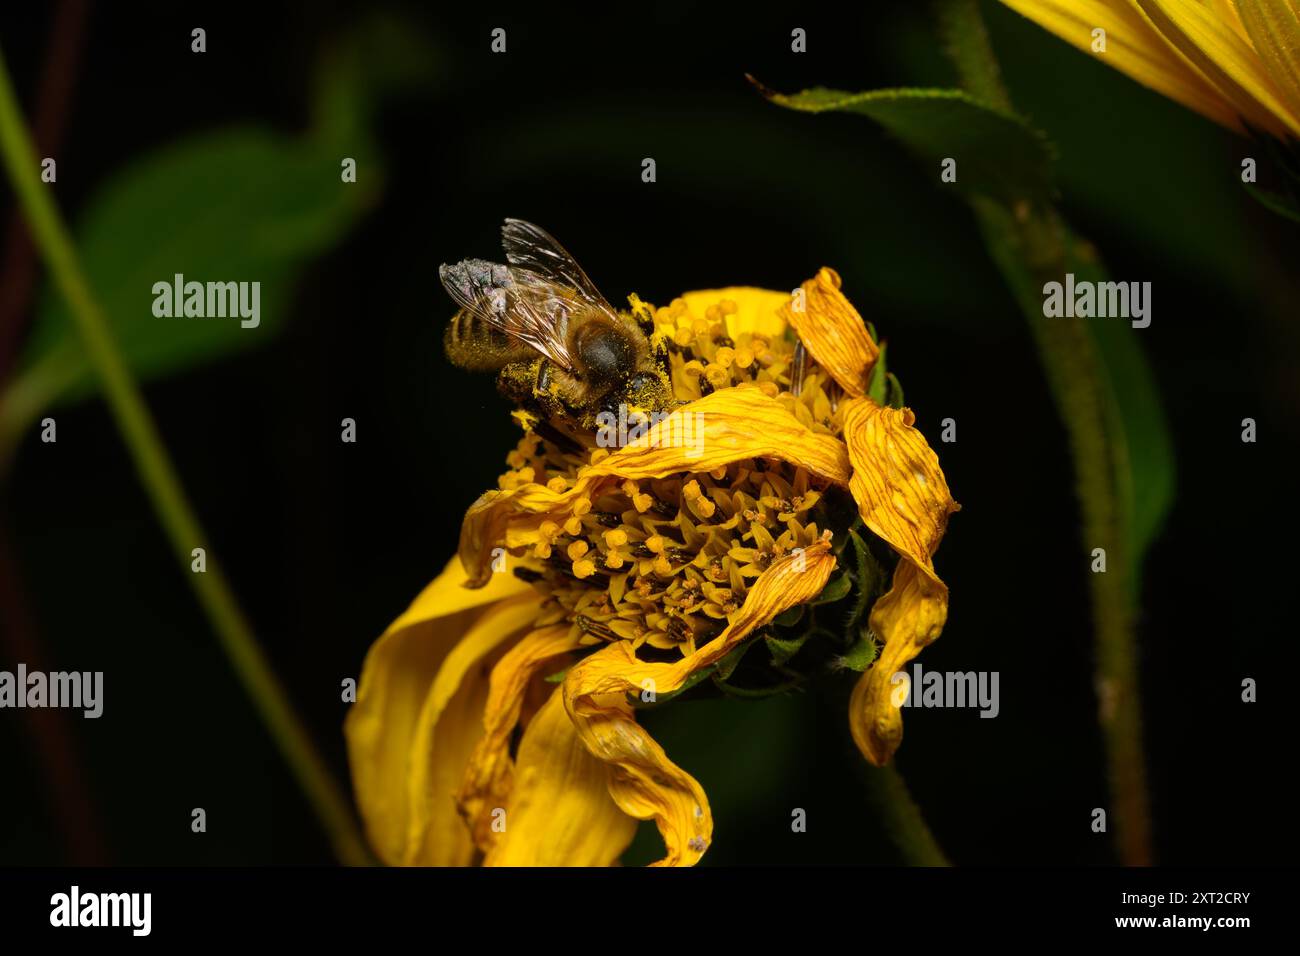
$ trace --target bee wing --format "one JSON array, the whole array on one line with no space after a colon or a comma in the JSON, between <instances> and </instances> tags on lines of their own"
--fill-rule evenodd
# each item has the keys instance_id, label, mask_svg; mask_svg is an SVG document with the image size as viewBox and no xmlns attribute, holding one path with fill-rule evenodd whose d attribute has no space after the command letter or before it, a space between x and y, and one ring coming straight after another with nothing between
<instances>
[{"instance_id":1,"label":"bee wing","mask_svg":"<svg viewBox=\"0 0 1300 956\"><path fill-rule=\"evenodd\" d=\"M439 275L445 289L457 305L498 330L527 345L567 371L573 371L573 364L567 348L567 321L577 302L565 289L542 281L515 268L483 260L470 259L451 265L439 266Z\"/></svg>"},{"instance_id":2,"label":"bee wing","mask_svg":"<svg viewBox=\"0 0 1300 956\"><path fill-rule=\"evenodd\" d=\"M570 290L586 305L600 310L613 317L616 313L595 286L575 259L547 232L534 224L518 219L505 219L502 230L503 245L508 261L524 274L516 277L527 284L556 285Z\"/></svg>"}]
</instances>

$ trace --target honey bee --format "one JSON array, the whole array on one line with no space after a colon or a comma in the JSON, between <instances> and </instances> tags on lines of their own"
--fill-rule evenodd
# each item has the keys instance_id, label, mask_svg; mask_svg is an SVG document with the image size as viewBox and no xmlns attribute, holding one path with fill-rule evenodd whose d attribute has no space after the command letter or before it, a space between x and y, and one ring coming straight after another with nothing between
<instances>
[{"instance_id":1,"label":"honey bee","mask_svg":"<svg viewBox=\"0 0 1300 956\"><path fill-rule=\"evenodd\" d=\"M507 265L474 258L438 268L443 286L460 309L447 326L443 343L450 362L469 371L496 371L499 392L557 427L595 429L601 411L617 413L619 403L648 415L666 410L673 402L667 370L667 348L652 343L653 321L648 313L638 318L617 311L607 302L572 256L545 230L522 220L506 219L502 229Z\"/></svg>"}]
</instances>

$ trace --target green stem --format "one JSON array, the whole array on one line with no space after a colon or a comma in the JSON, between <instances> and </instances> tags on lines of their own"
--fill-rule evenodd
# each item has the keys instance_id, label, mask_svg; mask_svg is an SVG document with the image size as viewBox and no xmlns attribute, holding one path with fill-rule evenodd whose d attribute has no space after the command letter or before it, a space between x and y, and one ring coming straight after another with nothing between
<instances>
[{"instance_id":1,"label":"green stem","mask_svg":"<svg viewBox=\"0 0 1300 956\"><path fill-rule=\"evenodd\" d=\"M1152 861L1133 608L1135 566L1127 544L1123 496L1118 492L1126 472L1108 437L1108 421L1100 356L1094 339L1080 323L1044 318L1041 291L1046 281L1060 281L1079 259L1067 226L1054 207L1025 202L1012 209L988 200L975 200L974 209L990 253L1029 322L1056 405L1067 429L1081 509L1084 550L1089 555L1098 546L1106 551L1107 572L1089 574L1094 631L1095 683L1099 701L1099 720L1106 749L1111 800L1121 860L1127 865L1148 865ZM940 5L940 29L964 87L997 107L1012 108L976 0L944 0Z\"/></svg>"},{"instance_id":2,"label":"green stem","mask_svg":"<svg viewBox=\"0 0 1300 956\"><path fill-rule=\"evenodd\" d=\"M945 867L951 865L925 821L902 776L892 765L881 769L862 763L872 801L890 838L894 842L907 865Z\"/></svg>"},{"instance_id":3,"label":"green stem","mask_svg":"<svg viewBox=\"0 0 1300 956\"><path fill-rule=\"evenodd\" d=\"M0 152L36 243L57 286L68 303L84 345L98 375L114 419L157 514L230 661L329 836L340 862L362 866L371 860L352 816L348 801L315 748L257 642L218 564L211 557L204 533L186 496L148 409L116 345L107 320L85 278L66 227L38 173L39 161L16 100L4 58L0 53ZM208 556L206 573L190 573L191 550L202 547Z\"/></svg>"}]
</instances>

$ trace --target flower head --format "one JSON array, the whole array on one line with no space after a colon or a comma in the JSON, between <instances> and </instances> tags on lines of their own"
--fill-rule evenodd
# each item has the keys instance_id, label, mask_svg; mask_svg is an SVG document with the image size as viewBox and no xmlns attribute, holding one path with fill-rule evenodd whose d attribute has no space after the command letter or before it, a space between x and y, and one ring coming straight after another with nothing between
<instances>
[{"instance_id":1,"label":"flower head","mask_svg":"<svg viewBox=\"0 0 1300 956\"><path fill-rule=\"evenodd\" d=\"M653 316L655 339L667 345L669 378L679 407L615 448L529 428L511 454L497 487L470 506L463 523L458 557L371 649L347 731L358 800L379 854L390 863L613 864L630 841L635 819L656 821L670 865L695 863L711 844L713 820L706 793L638 724L637 707L660 704L711 677L725 688L747 650L817 601L843 597L855 584L862 607L870 606L864 640L881 642L875 664L863 673L852 696L849 722L856 745L873 764L887 763L902 738L901 718L889 678L939 634L947 614L947 589L934 571L933 556L956 502L910 411L880 402L883 362L874 336L840 290L839 276L825 268L792 295L747 287L690 293L659 310L632 298L632 310ZM876 597L843 548L861 526L897 556L891 584ZM799 677L788 642L756 671L761 688L780 657L781 675Z\"/></svg>"},{"instance_id":2,"label":"flower head","mask_svg":"<svg viewBox=\"0 0 1300 956\"><path fill-rule=\"evenodd\" d=\"M1094 52L1133 79L1235 131L1245 132L1247 126L1283 139L1300 137L1300 8L1294 0L1002 0L1006 4L1073 45ZM1098 30L1104 31L1104 47L1099 45Z\"/></svg>"}]
</instances>

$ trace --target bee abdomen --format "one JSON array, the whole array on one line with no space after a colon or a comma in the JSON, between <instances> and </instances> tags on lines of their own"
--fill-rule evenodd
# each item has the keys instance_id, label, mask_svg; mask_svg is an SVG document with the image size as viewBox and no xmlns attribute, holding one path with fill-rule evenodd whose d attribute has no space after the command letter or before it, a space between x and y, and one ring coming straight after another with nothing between
<instances>
[{"instance_id":1,"label":"bee abdomen","mask_svg":"<svg viewBox=\"0 0 1300 956\"><path fill-rule=\"evenodd\" d=\"M495 371L510 363L527 359L535 355L532 349L472 313L463 310L455 315L447 325L444 335L444 349L449 360L455 365L470 371Z\"/></svg>"}]
</instances>

